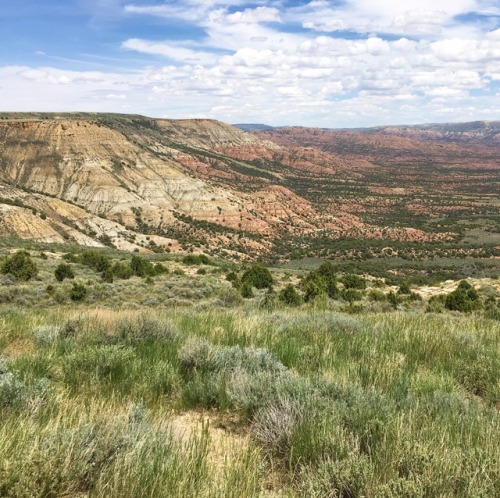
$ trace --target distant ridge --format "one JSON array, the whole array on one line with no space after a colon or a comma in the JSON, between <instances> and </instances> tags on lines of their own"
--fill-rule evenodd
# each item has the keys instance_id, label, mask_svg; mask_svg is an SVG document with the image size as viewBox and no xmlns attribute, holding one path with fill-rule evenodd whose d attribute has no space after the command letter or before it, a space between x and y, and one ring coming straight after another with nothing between
<instances>
[{"instance_id":1,"label":"distant ridge","mask_svg":"<svg viewBox=\"0 0 500 498\"><path fill-rule=\"evenodd\" d=\"M277 128L269 125L263 124L250 123L248 124L242 123L244 124L235 124L231 125L233 126L244 131L250 131L248 132L257 131L269 131L274 129Z\"/></svg>"}]
</instances>

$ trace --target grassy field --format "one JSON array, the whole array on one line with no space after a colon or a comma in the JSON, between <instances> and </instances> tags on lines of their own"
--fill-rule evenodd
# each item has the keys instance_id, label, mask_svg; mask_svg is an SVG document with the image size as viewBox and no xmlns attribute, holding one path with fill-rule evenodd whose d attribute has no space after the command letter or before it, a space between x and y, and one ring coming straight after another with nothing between
<instances>
[{"instance_id":1,"label":"grassy field","mask_svg":"<svg viewBox=\"0 0 500 498\"><path fill-rule=\"evenodd\" d=\"M326 497L500 497L500 329L497 279L468 279L478 291L478 305L472 313L451 312L431 295L453 291L456 281L428 291L413 284L411 294L367 275L353 302L345 291L350 280L338 269L338 295L330 299L325 294L291 308L279 299L281 289L291 284L303 295L300 281L307 278L308 270L271 268L275 292L254 289L246 300L228 280L230 271L243 283L245 269L219 262L155 256L150 264L163 263L162 273L105 281L109 277L88 265L103 261L76 253L69 257L57 248L46 253L30 250L39 273L25 282L4 271L0 293L0 494L6 497ZM128 255L105 250L110 265L135 265ZM58 282L54 270L65 261L76 275ZM75 282L87 289L83 298L71 298ZM5 265L12 250L6 247L1 264Z\"/></svg>"}]
</instances>

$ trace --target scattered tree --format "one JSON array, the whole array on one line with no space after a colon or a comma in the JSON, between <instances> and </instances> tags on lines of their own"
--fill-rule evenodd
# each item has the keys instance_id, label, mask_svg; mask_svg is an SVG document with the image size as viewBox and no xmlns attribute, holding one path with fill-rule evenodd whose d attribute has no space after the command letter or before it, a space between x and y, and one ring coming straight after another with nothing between
<instances>
[{"instance_id":1,"label":"scattered tree","mask_svg":"<svg viewBox=\"0 0 500 498\"><path fill-rule=\"evenodd\" d=\"M280 301L287 305L292 306L297 306L301 304L302 300L300 295L292 284L288 284L287 286L280 291L279 296Z\"/></svg>"},{"instance_id":2,"label":"scattered tree","mask_svg":"<svg viewBox=\"0 0 500 498\"><path fill-rule=\"evenodd\" d=\"M87 289L85 285L74 282L72 288L70 291L70 296L71 300L76 301L80 301L84 299L87 294Z\"/></svg>"},{"instance_id":3,"label":"scattered tree","mask_svg":"<svg viewBox=\"0 0 500 498\"><path fill-rule=\"evenodd\" d=\"M75 275L70 265L65 263L60 263L57 267L54 272L55 277L57 281L61 282L65 279L72 279L76 276Z\"/></svg>"},{"instance_id":4,"label":"scattered tree","mask_svg":"<svg viewBox=\"0 0 500 498\"><path fill-rule=\"evenodd\" d=\"M21 250L6 259L1 268L1 272L4 274L13 274L18 280L27 281L35 277L38 273L38 268L35 262L31 259L30 255L27 251Z\"/></svg>"}]
</instances>

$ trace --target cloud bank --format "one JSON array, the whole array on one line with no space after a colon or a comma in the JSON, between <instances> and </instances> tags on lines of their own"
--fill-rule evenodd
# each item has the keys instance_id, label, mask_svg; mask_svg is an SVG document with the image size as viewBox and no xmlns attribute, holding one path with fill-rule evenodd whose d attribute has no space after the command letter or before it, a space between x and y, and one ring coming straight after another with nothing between
<instances>
[{"instance_id":1,"label":"cloud bank","mask_svg":"<svg viewBox=\"0 0 500 498\"><path fill-rule=\"evenodd\" d=\"M105 65L90 69L75 61L72 68L62 67L39 46L38 55L44 64L11 64L0 67L0 97L3 110L77 110L131 112L168 117L209 117L231 122L264 122L275 125L297 124L315 126L340 127L500 118L500 8L495 1L483 0L399 0L293 1L222 2L215 0L115 3L114 26L133 26L137 29L122 28L108 46L106 55L117 59L112 68ZM154 25L154 36L135 36L139 26ZM127 64L129 58L141 59L143 63Z\"/></svg>"}]
</instances>

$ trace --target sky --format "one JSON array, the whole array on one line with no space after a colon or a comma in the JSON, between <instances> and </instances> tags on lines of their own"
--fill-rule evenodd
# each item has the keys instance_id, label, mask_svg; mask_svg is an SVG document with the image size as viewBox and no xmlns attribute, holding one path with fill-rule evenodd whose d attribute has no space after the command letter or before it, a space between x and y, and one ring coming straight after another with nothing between
<instances>
[{"instance_id":1,"label":"sky","mask_svg":"<svg viewBox=\"0 0 500 498\"><path fill-rule=\"evenodd\" d=\"M0 111L79 111L135 113L153 117L176 118L214 118L230 123L256 123L326 127L334 128L500 119L500 0L258 0L251 2L241 0L0 0Z\"/></svg>"}]
</instances>

